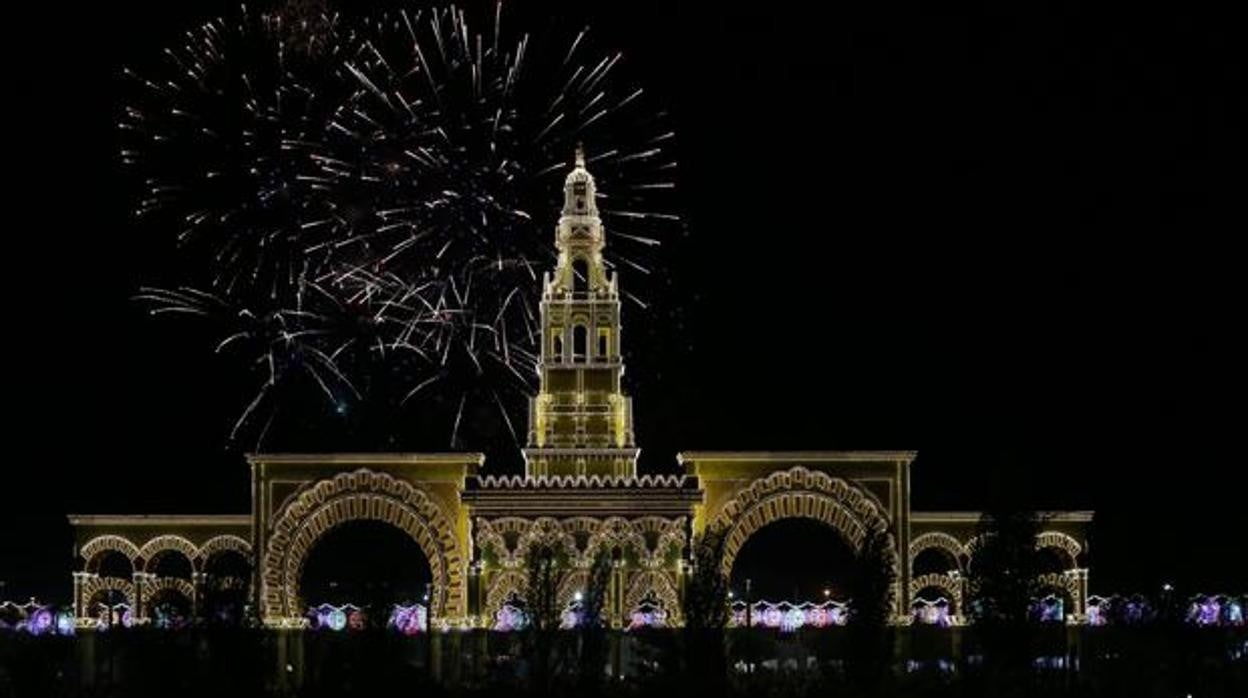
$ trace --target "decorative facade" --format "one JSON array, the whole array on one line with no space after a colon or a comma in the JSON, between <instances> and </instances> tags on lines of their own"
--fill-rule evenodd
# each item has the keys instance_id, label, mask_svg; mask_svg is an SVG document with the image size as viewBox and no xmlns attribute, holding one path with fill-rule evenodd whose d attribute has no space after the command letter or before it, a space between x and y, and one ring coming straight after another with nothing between
<instances>
[{"instance_id":1,"label":"decorative facade","mask_svg":"<svg viewBox=\"0 0 1248 698\"><path fill-rule=\"evenodd\" d=\"M473 453L373 454L261 454L248 456L253 479L250 516L70 516L76 539L75 613L83 625L121 608L139 623L150 618L153 599L174 595L195 608L206 586L237 585L267 625L298 628L307 622L298 584L309 553L326 532L351 519L382 521L408 534L423 550L433 577L427 605L433 628L506 627L507 610L525 604L529 555L539 547L559 570L558 603L569 607L579 596L599 555L611 561L605 611L614 626L681 623L681 602L695 537L709 532L723 537L722 572L728 575L743 544L760 529L782 518L808 518L827 524L855 552L870 535L882 534L898 572L895 606L899 623L919 616L911 611L938 598L954 622L962 613L965 577L975 554L977 512L911 512L909 471L914 451L814 452L693 452L680 454L671 474L638 475L631 400L622 390L623 363L619 279L603 262L606 233L597 211L595 183L580 149L564 186L564 205L555 231L556 267L542 279L539 390L530 400L524 476L483 474L484 457ZM1050 515L1036 546L1052 552L1058 561L1043 581L1078 620L1084 614L1087 595L1086 529L1091 513L1061 512ZM246 574L214 572L230 556Z\"/></svg>"}]
</instances>

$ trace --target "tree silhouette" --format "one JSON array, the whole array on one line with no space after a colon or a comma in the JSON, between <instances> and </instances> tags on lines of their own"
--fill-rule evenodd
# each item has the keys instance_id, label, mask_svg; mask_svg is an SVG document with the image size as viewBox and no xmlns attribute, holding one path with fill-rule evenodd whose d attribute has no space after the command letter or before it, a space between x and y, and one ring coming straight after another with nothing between
<instances>
[{"instance_id":1,"label":"tree silhouette","mask_svg":"<svg viewBox=\"0 0 1248 698\"><path fill-rule=\"evenodd\" d=\"M728 578L721 571L723 556L723 536L720 532L708 531L693 542L692 569L687 582L683 605L685 628L692 631L712 630L722 632L728 621Z\"/></svg>"},{"instance_id":2,"label":"tree silhouette","mask_svg":"<svg viewBox=\"0 0 1248 698\"><path fill-rule=\"evenodd\" d=\"M685 624L683 632L685 667L682 678L690 683L686 688L686 694L723 695L726 691L725 629L728 619L728 580L722 569L724 540L722 532L708 530L693 542L692 569L687 581L683 606Z\"/></svg>"},{"instance_id":3,"label":"tree silhouette","mask_svg":"<svg viewBox=\"0 0 1248 698\"><path fill-rule=\"evenodd\" d=\"M1037 576L1041 570L1041 560L1036 549L1036 537L1041 529L1042 518L1037 512L1004 504L984 513L981 518L968 577L967 612L972 622L979 627L979 636L984 645L985 662L999 670L1021 674L1029 669L1031 633L1028 623L1032 602L1039 590Z\"/></svg>"},{"instance_id":4,"label":"tree silhouette","mask_svg":"<svg viewBox=\"0 0 1248 698\"><path fill-rule=\"evenodd\" d=\"M580 637L579 672L579 694L584 695L598 695L602 693L604 672L608 654L607 621L603 614L608 593L612 568L611 557L604 551L599 551L590 569L588 584L582 596L578 633Z\"/></svg>"},{"instance_id":5,"label":"tree silhouette","mask_svg":"<svg viewBox=\"0 0 1248 698\"><path fill-rule=\"evenodd\" d=\"M869 531L863 542L852 579L852 602L849 620L851 668L858 683L864 687L876 687L883 675L891 651L887 641L889 620L894 614L898 563L893 536L886 528Z\"/></svg>"},{"instance_id":6,"label":"tree silhouette","mask_svg":"<svg viewBox=\"0 0 1248 698\"><path fill-rule=\"evenodd\" d=\"M868 533L864 540L853 579L852 607L850 617L850 625L865 628L884 628L893 614L897 577L897 558L891 533L884 528Z\"/></svg>"},{"instance_id":7,"label":"tree silhouette","mask_svg":"<svg viewBox=\"0 0 1248 698\"><path fill-rule=\"evenodd\" d=\"M552 662L555 641L561 620L558 599L559 566L553 548L545 545L538 545L531 549L528 559L527 610L526 648L532 670L532 689L539 695L548 695L553 672Z\"/></svg>"},{"instance_id":8,"label":"tree silhouette","mask_svg":"<svg viewBox=\"0 0 1248 698\"><path fill-rule=\"evenodd\" d=\"M1042 519L1035 511L1003 508L985 512L981 518L968 581L969 610L972 620L981 625L1020 627L1027 622L1032 600L1038 594L1037 577L1041 569L1036 547L1036 536L1041 531Z\"/></svg>"}]
</instances>

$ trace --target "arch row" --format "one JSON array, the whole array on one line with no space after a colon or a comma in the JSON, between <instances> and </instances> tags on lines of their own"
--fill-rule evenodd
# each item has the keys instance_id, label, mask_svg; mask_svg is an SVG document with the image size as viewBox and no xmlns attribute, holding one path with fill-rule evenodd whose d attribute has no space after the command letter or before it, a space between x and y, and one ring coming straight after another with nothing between
<instances>
[{"instance_id":1,"label":"arch row","mask_svg":"<svg viewBox=\"0 0 1248 698\"><path fill-rule=\"evenodd\" d=\"M91 539L80 548L79 555L83 558L85 568L90 572L101 556L109 552L118 552L129 560L134 572L151 572L150 566L162 555L173 552L183 555L191 565L193 571L202 571L208 560L215 555L229 551L239 553L250 563L252 559L252 551L250 543L239 536L228 534L213 536L199 546L182 536L170 534L158 535L140 546L121 536L113 534L105 534Z\"/></svg>"},{"instance_id":2,"label":"arch row","mask_svg":"<svg viewBox=\"0 0 1248 698\"><path fill-rule=\"evenodd\" d=\"M560 520L549 517L526 519L515 517L476 520L475 545L491 556L505 569L518 569L523 567L530 551L537 545L549 546L566 556L570 568L589 569L598 553L618 548L634 556L641 567L655 569L661 567L669 554L683 552L686 523L686 517L668 518L653 516L630 519L614 516L609 518L573 517Z\"/></svg>"},{"instance_id":3,"label":"arch row","mask_svg":"<svg viewBox=\"0 0 1248 698\"><path fill-rule=\"evenodd\" d=\"M433 577L433 588L430 606L435 618L460 618L464 615L465 557L455 534L456 529L451 519L427 493L408 482L383 473L362 468L304 485L278 512L264 554L261 575L265 619L276 622L301 616L298 585L303 566L312 547L331 528L351 520L373 520L387 523L409 534L427 557Z\"/></svg>"},{"instance_id":4,"label":"arch row","mask_svg":"<svg viewBox=\"0 0 1248 698\"><path fill-rule=\"evenodd\" d=\"M491 552L504 568L516 568L521 566L524 558L520 549L520 540L527 530L530 524L529 520L517 517L504 517L490 520L478 519L475 524L474 530L475 546L481 550Z\"/></svg>"},{"instance_id":5,"label":"arch row","mask_svg":"<svg viewBox=\"0 0 1248 698\"><path fill-rule=\"evenodd\" d=\"M112 551L119 552L133 563L139 556L139 547L127 539L117 535L108 534L94 537L81 547L79 554L89 565L94 559L107 552Z\"/></svg>"},{"instance_id":6,"label":"arch row","mask_svg":"<svg viewBox=\"0 0 1248 698\"><path fill-rule=\"evenodd\" d=\"M1062 532L1049 530L1036 534L1035 550L1051 549L1063 554L1070 569L1078 567L1078 560L1083 551L1083 547L1074 537ZM977 535L970 539L965 546L968 558L973 559L982 545L986 537L993 534L987 533Z\"/></svg>"}]
</instances>

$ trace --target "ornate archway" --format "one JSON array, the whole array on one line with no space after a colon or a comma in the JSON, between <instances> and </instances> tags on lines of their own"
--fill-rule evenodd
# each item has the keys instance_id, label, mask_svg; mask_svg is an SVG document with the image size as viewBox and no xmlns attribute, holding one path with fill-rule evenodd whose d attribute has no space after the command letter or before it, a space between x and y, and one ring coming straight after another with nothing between
<instances>
[{"instance_id":1,"label":"ornate archway","mask_svg":"<svg viewBox=\"0 0 1248 698\"><path fill-rule=\"evenodd\" d=\"M912 571L915 559L926 550L937 549L946 552L955 563L954 569L962 570L969 553L967 546L951 535L941 532L927 532L916 537L909 543L909 561Z\"/></svg>"},{"instance_id":2,"label":"ornate archway","mask_svg":"<svg viewBox=\"0 0 1248 698\"><path fill-rule=\"evenodd\" d=\"M588 571L581 569L575 569L564 574L558 585L556 596L556 601L561 611L568 608L576 599L577 592L583 594L589 589L590 575Z\"/></svg>"},{"instance_id":3,"label":"ornate archway","mask_svg":"<svg viewBox=\"0 0 1248 698\"><path fill-rule=\"evenodd\" d=\"M963 593L961 581L958 577L948 574L925 574L912 579L910 583L910 595L912 600L917 599L920 592L927 587L937 589L945 594L947 599L953 606L952 613L957 614L962 612Z\"/></svg>"},{"instance_id":4,"label":"ornate archway","mask_svg":"<svg viewBox=\"0 0 1248 698\"><path fill-rule=\"evenodd\" d=\"M525 570L509 569L496 574L490 584L482 611L484 627L493 627L499 612L507 601L513 597L524 599L527 590L528 580Z\"/></svg>"},{"instance_id":5,"label":"ornate archway","mask_svg":"<svg viewBox=\"0 0 1248 698\"><path fill-rule=\"evenodd\" d=\"M556 552L560 552L573 558L576 554L576 548L573 536L563 529L558 520L550 517L541 517L534 520L527 525L519 537L514 553L515 558L523 561L536 546L545 546Z\"/></svg>"},{"instance_id":6,"label":"ornate archway","mask_svg":"<svg viewBox=\"0 0 1248 698\"><path fill-rule=\"evenodd\" d=\"M673 519L652 516L640 518L633 522L633 528L640 534L643 545L641 565L652 569L661 567L670 551L679 554L684 551L684 541L686 518L681 516Z\"/></svg>"},{"instance_id":7,"label":"ornate archway","mask_svg":"<svg viewBox=\"0 0 1248 698\"><path fill-rule=\"evenodd\" d=\"M889 528L888 519L873 498L839 478L798 466L788 470L775 472L753 482L722 506L708 529L724 537L721 571L728 576L744 541L767 524L785 518L808 518L827 524L841 536L855 554L860 553L868 533L886 532ZM893 537L889 535L889 554L896 568L897 552Z\"/></svg>"},{"instance_id":8,"label":"ornate archway","mask_svg":"<svg viewBox=\"0 0 1248 698\"><path fill-rule=\"evenodd\" d=\"M175 552L180 553L191 566L193 571L197 569L196 562L200 552L197 547L187 539L177 535L166 534L155 537L143 545L138 552L143 564L143 571L153 572L152 566L156 558L163 553Z\"/></svg>"},{"instance_id":9,"label":"ornate archway","mask_svg":"<svg viewBox=\"0 0 1248 698\"><path fill-rule=\"evenodd\" d=\"M303 611L299 608L298 587L302 567L311 548L326 531L343 522L354 520L375 520L390 524L410 535L420 547L428 560L433 579L430 607L435 619L463 617L465 610L465 557L460 547L453 522L427 494L410 483L380 472L361 469L311 483L304 487L279 511L264 553L261 576L265 619L276 621L300 617Z\"/></svg>"},{"instance_id":10,"label":"ornate archway","mask_svg":"<svg viewBox=\"0 0 1248 698\"><path fill-rule=\"evenodd\" d=\"M1072 569L1078 567L1078 559L1083 547L1070 535L1057 531L1045 531L1038 534L1036 538L1036 549L1050 549L1058 551L1066 557L1067 569Z\"/></svg>"},{"instance_id":11,"label":"ornate archway","mask_svg":"<svg viewBox=\"0 0 1248 698\"><path fill-rule=\"evenodd\" d=\"M623 554L631 553L640 559L644 559L646 552L645 540L640 531L626 519L616 516L603 519L601 524L590 534L586 558L591 561L600 551L609 553L618 547Z\"/></svg>"},{"instance_id":12,"label":"ornate archway","mask_svg":"<svg viewBox=\"0 0 1248 698\"><path fill-rule=\"evenodd\" d=\"M661 570L648 569L634 573L627 586L624 596L624 612L626 616L638 608L647 597L652 598L660 604L667 615L668 624L677 625L681 622L682 608L676 586L670 576Z\"/></svg>"},{"instance_id":13,"label":"ornate archway","mask_svg":"<svg viewBox=\"0 0 1248 698\"><path fill-rule=\"evenodd\" d=\"M120 553L129 560L133 568L140 555L140 550L135 544L123 537L109 534L95 537L82 546L78 554L84 560L84 569L90 572L96 572L95 567L103 554L111 551Z\"/></svg>"},{"instance_id":14,"label":"ornate archway","mask_svg":"<svg viewBox=\"0 0 1248 698\"><path fill-rule=\"evenodd\" d=\"M521 548L521 541L530 524L528 520L517 517L506 517L494 520L478 519L475 526L476 544L483 552L487 551L494 556L494 561L504 568L509 569L521 568L524 560L524 552Z\"/></svg>"},{"instance_id":15,"label":"ornate archway","mask_svg":"<svg viewBox=\"0 0 1248 698\"><path fill-rule=\"evenodd\" d=\"M249 542L237 536L229 535L219 535L208 540L199 547L197 563L202 569L214 555L228 551L240 554L248 563L252 563L252 550Z\"/></svg>"},{"instance_id":16,"label":"ornate archway","mask_svg":"<svg viewBox=\"0 0 1248 698\"><path fill-rule=\"evenodd\" d=\"M592 517L579 516L561 520L561 526L568 537L574 549L574 554L571 558L571 566L580 569L586 569L591 566L596 552L591 545L595 535L601 525L601 520Z\"/></svg>"},{"instance_id":17,"label":"ornate archway","mask_svg":"<svg viewBox=\"0 0 1248 698\"><path fill-rule=\"evenodd\" d=\"M1052 550L1063 556L1068 569L1078 568L1078 559L1083 550L1079 542L1071 536L1062 532L1049 530L1037 534L1035 544L1036 550ZM965 546L969 560L973 561L983 544L986 537L993 534L985 533L974 536Z\"/></svg>"},{"instance_id":18,"label":"ornate archway","mask_svg":"<svg viewBox=\"0 0 1248 698\"><path fill-rule=\"evenodd\" d=\"M1058 589L1069 595L1069 600L1077 603L1080 596L1080 590L1078 586L1078 580L1074 575L1062 573L1047 573L1039 575L1036 579L1036 584L1038 589Z\"/></svg>"},{"instance_id":19,"label":"ornate archway","mask_svg":"<svg viewBox=\"0 0 1248 698\"><path fill-rule=\"evenodd\" d=\"M88 607L93 602L95 597L102 592L115 591L119 592L125 596L126 602L134 611L135 601L135 586L131 581L113 577L105 577L91 576L83 582L82 591L83 604Z\"/></svg>"},{"instance_id":20,"label":"ornate archway","mask_svg":"<svg viewBox=\"0 0 1248 698\"><path fill-rule=\"evenodd\" d=\"M154 605L163 593L172 593L182 598L188 607L188 611L192 610L197 599L197 594L193 584L189 581L174 577L161 577L152 580L145 584L143 602L142 617L149 617L153 615Z\"/></svg>"}]
</instances>

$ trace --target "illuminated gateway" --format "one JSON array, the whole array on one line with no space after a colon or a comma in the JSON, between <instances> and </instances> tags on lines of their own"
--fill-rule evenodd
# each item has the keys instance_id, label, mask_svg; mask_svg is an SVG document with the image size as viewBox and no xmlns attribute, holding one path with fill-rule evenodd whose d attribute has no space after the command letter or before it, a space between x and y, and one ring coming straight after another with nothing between
<instances>
[{"instance_id":1,"label":"illuminated gateway","mask_svg":"<svg viewBox=\"0 0 1248 698\"><path fill-rule=\"evenodd\" d=\"M554 550L559 576L558 603L570 607L588 583L594 560L603 553L612 561L605 610L616 628L647 622L678 625L693 539L707 532L724 536L723 572L730 572L740 547L760 528L784 518L812 518L834 529L851 550L858 551L869 534L884 532L898 572L895 606L897 622L930 619L937 598L941 615L956 622L961 615L965 573L974 555L977 512L911 512L909 470L914 451L798 452L685 452L671 474L637 475L631 399L620 389L623 370L619 278L604 266L605 232L595 204L595 183L579 150L565 184L563 209L556 230L557 265L544 277L541 302L540 390L530 401L525 476L499 476L483 473L484 456L472 453L312 454L257 454L249 457L252 475L252 511L243 516L71 516L79 571L74 573L74 612L84 627L120 607L134 623L151 621L157 602L173 596L194 607L209 586L232 582L268 626L293 627L308 622L298 583L308 554L321 536L342 522L364 519L384 522L410 535L425 553L432 573L429 625L443 629L508 626L508 614L525 602L530 551ZM1092 515L1084 512L1051 513L1036 543L1059 561L1043 581L1064 606L1066 619L1080 620L1086 610L1085 528ZM803 612L795 607L754 614L762 622ZM805 609L808 616L835 621L834 608Z\"/></svg>"}]
</instances>

